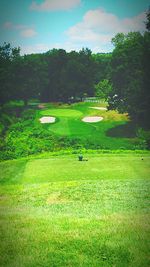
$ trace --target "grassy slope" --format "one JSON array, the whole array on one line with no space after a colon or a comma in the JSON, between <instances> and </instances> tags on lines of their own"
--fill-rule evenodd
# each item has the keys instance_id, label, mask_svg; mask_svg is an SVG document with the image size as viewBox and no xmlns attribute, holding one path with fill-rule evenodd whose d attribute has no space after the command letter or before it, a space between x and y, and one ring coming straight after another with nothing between
<instances>
[{"instance_id":1,"label":"grassy slope","mask_svg":"<svg viewBox=\"0 0 150 267\"><path fill-rule=\"evenodd\" d=\"M150 164L149 163L150 155L133 155L131 154L107 155L87 154L88 161L79 162L74 155L52 157L45 159L27 159L8 161L0 163L1 183L1 216L2 236L1 240L2 262L2 266L21 267L42 266L46 267L51 266L100 266L107 267L114 266L119 267L126 266L149 267L149 261L148 255L149 249L149 217L148 208Z\"/></svg>"},{"instance_id":2,"label":"grassy slope","mask_svg":"<svg viewBox=\"0 0 150 267\"><path fill-rule=\"evenodd\" d=\"M91 103L81 103L77 104L74 104L70 106L64 105L66 106L59 107L59 106L54 109L54 106L47 109L39 111L39 117L47 115L54 116L57 118L57 123L49 125L49 130L60 136L65 135L63 136L68 136L73 138L76 137L80 137L83 141L87 139L100 146L107 149L118 149L122 148L131 149L133 148L135 139L133 138L126 138L122 136L118 137L112 137L107 135L107 131L119 125L125 124L128 120L127 115L125 114L119 114L115 111L108 111L91 109L90 106L104 106L107 104ZM104 120L98 123L85 123L80 120L84 117L89 115L92 116L103 116Z\"/></svg>"}]
</instances>

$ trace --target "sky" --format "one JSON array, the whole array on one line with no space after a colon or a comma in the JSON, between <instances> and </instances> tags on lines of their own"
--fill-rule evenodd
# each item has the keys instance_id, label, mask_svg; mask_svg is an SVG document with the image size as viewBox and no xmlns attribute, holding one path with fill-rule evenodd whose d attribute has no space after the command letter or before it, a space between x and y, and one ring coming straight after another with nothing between
<instances>
[{"instance_id":1,"label":"sky","mask_svg":"<svg viewBox=\"0 0 150 267\"><path fill-rule=\"evenodd\" d=\"M146 17L145 13L150 5L149 0L12 0L0 0L0 46L5 42L9 42L14 47L21 47L21 54L42 53L54 48L62 48L69 52L72 50L80 51L83 47L87 47L92 50L93 53L110 52L114 49L111 40L118 32L128 33L130 31L139 31L143 33L145 29L145 25Z\"/></svg>"}]
</instances>

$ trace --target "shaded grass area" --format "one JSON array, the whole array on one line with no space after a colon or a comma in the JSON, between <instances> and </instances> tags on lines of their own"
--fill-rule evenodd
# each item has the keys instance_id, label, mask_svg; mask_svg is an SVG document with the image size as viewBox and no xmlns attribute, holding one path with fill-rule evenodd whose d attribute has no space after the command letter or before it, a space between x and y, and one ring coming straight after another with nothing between
<instances>
[{"instance_id":1,"label":"shaded grass area","mask_svg":"<svg viewBox=\"0 0 150 267\"><path fill-rule=\"evenodd\" d=\"M13 267L47 266L78 266L131 267L148 267L150 263L149 260L149 240L150 236L149 211L150 182L149 178L150 168L150 159L149 154L145 155L122 155L121 153L118 155L104 155L90 154L86 155L88 162L79 162L74 155L53 157L48 159L18 160L8 161L0 163L1 191L1 226L2 230L1 243L1 260L2 266Z\"/></svg>"},{"instance_id":2,"label":"shaded grass area","mask_svg":"<svg viewBox=\"0 0 150 267\"><path fill-rule=\"evenodd\" d=\"M131 122L129 122L121 125L117 125L117 126L113 128L108 130L107 132L107 136L114 137L121 137L132 138L136 137L136 129L137 131L135 123Z\"/></svg>"}]
</instances>

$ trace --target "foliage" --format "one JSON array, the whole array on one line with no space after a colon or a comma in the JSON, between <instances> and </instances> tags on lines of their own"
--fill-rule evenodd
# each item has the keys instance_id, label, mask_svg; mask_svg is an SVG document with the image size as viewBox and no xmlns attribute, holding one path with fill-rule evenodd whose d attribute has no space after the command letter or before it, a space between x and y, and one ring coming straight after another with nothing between
<instances>
[{"instance_id":1,"label":"foliage","mask_svg":"<svg viewBox=\"0 0 150 267\"><path fill-rule=\"evenodd\" d=\"M19 57L13 64L13 74L14 76L13 85L15 88L15 99L20 99L24 101L25 105L27 105L28 101L32 98L39 98L42 92L47 85L48 83L47 64L44 60L44 56L43 55L39 56L38 54L36 55L26 55L22 57Z\"/></svg>"},{"instance_id":2,"label":"foliage","mask_svg":"<svg viewBox=\"0 0 150 267\"><path fill-rule=\"evenodd\" d=\"M5 146L4 153L7 159L8 158L15 158L23 156L26 156L44 151L51 151L54 149L55 145L55 137L48 131L47 131L41 127L40 126L42 125L37 126L34 122L35 118L35 111L29 109L22 114L22 118L18 120L18 122L10 126L5 139Z\"/></svg>"},{"instance_id":3,"label":"foliage","mask_svg":"<svg viewBox=\"0 0 150 267\"><path fill-rule=\"evenodd\" d=\"M45 57L48 65L48 74L49 80L48 85L43 91L41 97L41 101L56 101L67 102L70 97L74 98L78 97L82 98L85 93L89 95L93 95L93 86L95 74L94 75L95 68L95 64L93 60L91 55L91 51L87 49L83 49L78 53L73 51L69 53L62 49L58 50L54 49L46 53Z\"/></svg>"},{"instance_id":4,"label":"foliage","mask_svg":"<svg viewBox=\"0 0 150 267\"><path fill-rule=\"evenodd\" d=\"M0 73L1 99L1 104L13 99L23 100L26 106L30 98L37 98L44 102L55 101L68 102L69 98L82 98L85 94L89 96L94 95L94 84L99 72L99 66L93 57L90 50L86 48L78 52L73 51L69 53L62 49L53 49L43 54L35 54L20 56L20 48L11 48L10 44L5 44L0 47L0 60L1 64Z\"/></svg>"},{"instance_id":5,"label":"foliage","mask_svg":"<svg viewBox=\"0 0 150 267\"><path fill-rule=\"evenodd\" d=\"M150 30L150 6L146 14L147 19L146 24L146 28L149 32Z\"/></svg>"},{"instance_id":6,"label":"foliage","mask_svg":"<svg viewBox=\"0 0 150 267\"><path fill-rule=\"evenodd\" d=\"M137 137L138 137L140 141L138 147L140 149L150 149L150 131L146 131L142 128L138 128L137 131Z\"/></svg>"},{"instance_id":7,"label":"foliage","mask_svg":"<svg viewBox=\"0 0 150 267\"><path fill-rule=\"evenodd\" d=\"M108 98L110 94L112 91L112 86L109 81L110 80L105 79L99 82L99 83L95 85L95 89L96 93L95 94L96 96L101 98L102 99L108 100Z\"/></svg>"},{"instance_id":8,"label":"foliage","mask_svg":"<svg viewBox=\"0 0 150 267\"><path fill-rule=\"evenodd\" d=\"M99 53L95 54L92 54L92 57L95 62L96 66L95 77L95 82L97 83L102 80L107 79L109 80L110 76L111 68L110 69L111 64L109 63L111 63L112 53Z\"/></svg>"},{"instance_id":9,"label":"foliage","mask_svg":"<svg viewBox=\"0 0 150 267\"><path fill-rule=\"evenodd\" d=\"M150 65L150 33L146 31L143 35L138 32L131 32L127 34L120 33L115 36L112 41L115 46L115 48L112 54L112 59L111 66L112 64L111 77L113 89L110 95L109 102L110 108L117 108L121 112L128 112L130 116L136 123L141 125L144 127L150 127L149 120L149 116L150 108L149 104L150 100L150 93L149 89L150 85L149 71Z\"/></svg>"},{"instance_id":10,"label":"foliage","mask_svg":"<svg viewBox=\"0 0 150 267\"><path fill-rule=\"evenodd\" d=\"M6 103L8 101L12 99L14 99L14 89L12 85L13 83L13 61L14 61L19 57L20 49L21 48L12 48L10 44L5 43L1 46L0 47L0 105L2 105Z\"/></svg>"}]
</instances>

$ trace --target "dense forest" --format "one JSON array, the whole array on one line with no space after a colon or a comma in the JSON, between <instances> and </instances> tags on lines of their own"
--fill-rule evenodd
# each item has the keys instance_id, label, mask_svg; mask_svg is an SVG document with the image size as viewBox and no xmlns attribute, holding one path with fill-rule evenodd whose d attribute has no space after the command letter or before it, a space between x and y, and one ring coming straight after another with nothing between
<instances>
[{"instance_id":1,"label":"dense forest","mask_svg":"<svg viewBox=\"0 0 150 267\"><path fill-rule=\"evenodd\" d=\"M0 48L0 98L1 120L2 121L1 132L6 132L8 124L11 124L11 119L6 119L5 108L6 103L15 100L22 100L24 103L24 107L27 107L29 100L35 99L41 102L55 102L70 103L80 101L86 97L96 96L106 100L108 103L108 108L117 110L121 113L125 112L129 114L130 118L135 124L144 129L149 130L150 126L149 113L150 115L150 72L150 13L148 10L147 15L147 22L145 22L145 33L135 32L130 32L127 34L119 33L111 40L114 45L114 49L112 53L101 53L93 54L88 48L84 48L78 52L74 51L68 52L62 49L54 49L42 54L20 55L20 48L13 47L8 43L4 43ZM19 112L16 108L16 116Z\"/></svg>"},{"instance_id":2,"label":"dense forest","mask_svg":"<svg viewBox=\"0 0 150 267\"><path fill-rule=\"evenodd\" d=\"M5 103L9 100L23 100L26 105L30 98L37 98L41 101L45 102L56 101L67 102L71 98L81 98L86 95L91 96L95 95L94 86L95 84L104 79L109 75L109 67L111 59L111 54L102 54L92 55L91 51L87 48L77 52L73 51L69 53L62 49L54 49L42 54L35 54L20 56L20 48L11 48L10 44L4 44L0 49L1 71L1 77L0 81L1 85L1 104Z\"/></svg>"}]
</instances>

